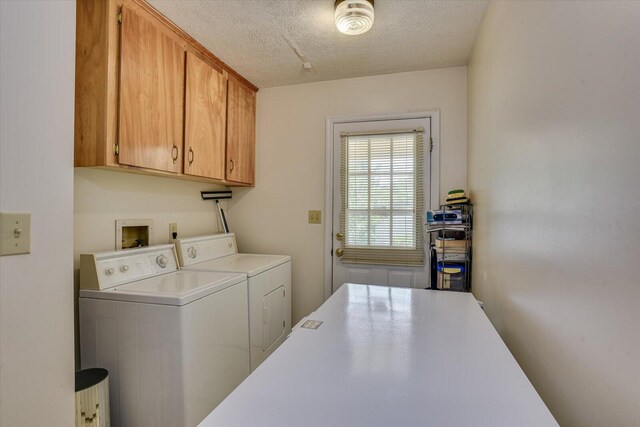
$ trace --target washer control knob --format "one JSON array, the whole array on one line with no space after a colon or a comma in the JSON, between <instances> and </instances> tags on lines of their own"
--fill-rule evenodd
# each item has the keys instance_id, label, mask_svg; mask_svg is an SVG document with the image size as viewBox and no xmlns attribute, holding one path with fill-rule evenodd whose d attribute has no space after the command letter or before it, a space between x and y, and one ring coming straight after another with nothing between
<instances>
[{"instance_id":1,"label":"washer control knob","mask_svg":"<svg viewBox=\"0 0 640 427\"><path fill-rule=\"evenodd\" d=\"M196 248L192 246L187 249L187 253L190 258L196 258L197 254L197 252Z\"/></svg>"},{"instance_id":2,"label":"washer control knob","mask_svg":"<svg viewBox=\"0 0 640 427\"><path fill-rule=\"evenodd\" d=\"M112 275L115 271L114 268L110 267L109 267L105 269L105 274L108 276Z\"/></svg>"},{"instance_id":3,"label":"washer control knob","mask_svg":"<svg viewBox=\"0 0 640 427\"><path fill-rule=\"evenodd\" d=\"M126 273L129 269L129 266L125 264L124 264L119 267L121 268L119 268L122 273Z\"/></svg>"},{"instance_id":4,"label":"washer control knob","mask_svg":"<svg viewBox=\"0 0 640 427\"><path fill-rule=\"evenodd\" d=\"M168 258L164 255L159 255L156 259L157 264L162 268L166 268L166 267L168 263Z\"/></svg>"}]
</instances>

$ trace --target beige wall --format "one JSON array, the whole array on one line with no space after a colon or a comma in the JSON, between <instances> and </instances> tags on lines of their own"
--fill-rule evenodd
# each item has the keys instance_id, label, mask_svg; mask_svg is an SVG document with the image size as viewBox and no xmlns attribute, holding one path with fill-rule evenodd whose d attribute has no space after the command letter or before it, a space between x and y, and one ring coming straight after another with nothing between
<instances>
[{"instance_id":1,"label":"beige wall","mask_svg":"<svg viewBox=\"0 0 640 427\"><path fill-rule=\"evenodd\" d=\"M72 244L73 129L75 46L75 1L44 2L0 1L0 211L31 212L31 254L0 257L0 425L4 427L19 426L71 426L74 422L73 309Z\"/></svg>"},{"instance_id":2,"label":"beige wall","mask_svg":"<svg viewBox=\"0 0 640 427\"><path fill-rule=\"evenodd\" d=\"M234 195L230 203L230 227L236 232L240 250L246 252L291 254L293 258L292 270L293 280L293 322L314 310L324 301L324 222L329 214L323 211L323 225L307 224L307 211L311 209L324 210L325 184L325 121L328 116L363 115L441 109L441 190L466 186L466 67L454 68L331 81L266 89L257 93L257 148L256 187L252 189L234 189Z\"/></svg>"},{"instance_id":3,"label":"beige wall","mask_svg":"<svg viewBox=\"0 0 640 427\"><path fill-rule=\"evenodd\" d=\"M213 202L201 200L200 191L209 190L226 190L224 186L161 177L141 175L101 169L85 168L76 168L74 183L74 263L77 270L80 253L86 253L115 250L115 221L121 219L153 219L153 227L150 239L152 245L165 244L169 241L169 223L177 223L179 237L184 237L219 232L218 215ZM222 207L226 207L225 201L221 201Z\"/></svg>"},{"instance_id":4,"label":"beige wall","mask_svg":"<svg viewBox=\"0 0 640 427\"><path fill-rule=\"evenodd\" d=\"M487 314L562 426L640 426L640 269L640 63L640 2L493 2L486 13L469 68L469 181L476 208L474 243L474 294L485 303Z\"/></svg>"}]
</instances>

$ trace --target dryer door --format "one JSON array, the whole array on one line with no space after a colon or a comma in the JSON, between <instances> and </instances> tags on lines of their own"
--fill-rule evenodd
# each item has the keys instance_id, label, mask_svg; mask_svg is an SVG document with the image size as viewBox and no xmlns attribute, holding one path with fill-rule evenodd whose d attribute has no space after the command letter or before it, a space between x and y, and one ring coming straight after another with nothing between
<instances>
[{"instance_id":1,"label":"dryer door","mask_svg":"<svg viewBox=\"0 0 640 427\"><path fill-rule=\"evenodd\" d=\"M277 340L283 336L285 329L285 291L284 286L280 286L263 297L263 308L262 343L262 350L266 352Z\"/></svg>"}]
</instances>

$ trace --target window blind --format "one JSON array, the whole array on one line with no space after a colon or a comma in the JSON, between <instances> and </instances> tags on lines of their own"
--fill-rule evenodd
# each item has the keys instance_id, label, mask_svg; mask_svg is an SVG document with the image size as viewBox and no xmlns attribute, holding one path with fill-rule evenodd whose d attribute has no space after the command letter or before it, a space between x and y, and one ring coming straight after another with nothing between
<instances>
[{"instance_id":1,"label":"window blind","mask_svg":"<svg viewBox=\"0 0 640 427\"><path fill-rule=\"evenodd\" d=\"M423 176L424 166L423 129L359 133L342 133L341 138L341 198L340 227L344 237L341 243L343 250L342 262L352 263L409 266L423 266L424 260L421 213L424 205Z\"/></svg>"}]
</instances>

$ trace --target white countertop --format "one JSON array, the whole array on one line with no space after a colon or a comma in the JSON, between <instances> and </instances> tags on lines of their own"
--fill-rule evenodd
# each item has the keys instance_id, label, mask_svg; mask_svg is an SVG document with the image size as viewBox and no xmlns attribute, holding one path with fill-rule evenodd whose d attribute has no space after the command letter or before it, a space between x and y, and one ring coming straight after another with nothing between
<instances>
[{"instance_id":1,"label":"white countertop","mask_svg":"<svg viewBox=\"0 0 640 427\"><path fill-rule=\"evenodd\" d=\"M296 329L284 343L200 424L206 427L278 426L282 427L459 426L557 426L556 422L471 294L424 290L345 284L308 318L324 322L318 329Z\"/></svg>"}]
</instances>

